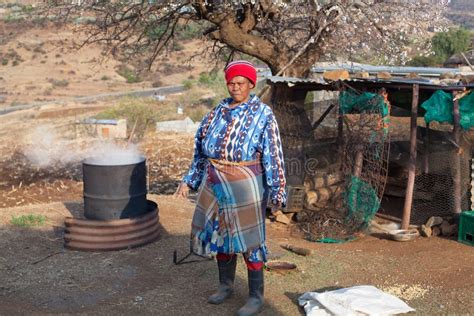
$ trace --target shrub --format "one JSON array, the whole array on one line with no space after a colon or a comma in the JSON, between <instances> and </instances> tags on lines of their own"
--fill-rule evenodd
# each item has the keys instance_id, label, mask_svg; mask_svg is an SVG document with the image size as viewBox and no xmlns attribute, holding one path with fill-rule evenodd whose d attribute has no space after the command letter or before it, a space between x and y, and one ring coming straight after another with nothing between
<instances>
[{"instance_id":1,"label":"shrub","mask_svg":"<svg viewBox=\"0 0 474 316\"><path fill-rule=\"evenodd\" d=\"M121 76L125 78L127 83L137 83L141 81L141 78L140 78L138 73L125 65L121 65L117 71L117 73Z\"/></svg>"},{"instance_id":2,"label":"shrub","mask_svg":"<svg viewBox=\"0 0 474 316\"><path fill-rule=\"evenodd\" d=\"M223 73L215 71L212 71L208 73L203 72L199 76L198 83L203 86L210 89L215 93L214 97L210 98L209 103L213 104L217 104L219 101L228 96L228 92L227 90Z\"/></svg>"},{"instance_id":3,"label":"shrub","mask_svg":"<svg viewBox=\"0 0 474 316\"><path fill-rule=\"evenodd\" d=\"M164 75L170 75L174 73L175 73L175 66L172 64L168 63L164 63L161 72Z\"/></svg>"},{"instance_id":4,"label":"shrub","mask_svg":"<svg viewBox=\"0 0 474 316\"><path fill-rule=\"evenodd\" d=\"M209 107L207 107L203 105L197 105L199 106L194 106L186 107L184 110L185 115L190 117L194 122L200 122L206 114L210 111Z\"/></svg>"},{"instance_id":5,"label":"shrub","mask_svg":"<svg viewBox=\"0 0 474 316\"><path fill-rule=\"evenodd\" d=\"M438 56L415 56L414 58L407 63L407 65L417 67L433 67L438 66L443 63L443 59Z\"/></svg>"},{"instance_id":6,"label":"shrub","mask_svg":"<svg viewBox=\"0 0 474 316\"><path fill-rule=\"evenodd\" d=\"M156 88L159 87L163 86L163 82L161 80L157 79L155 79L152 83L152 87Z\"/></svg>"},{"instance_id":7,"label":"shrub","mask_svg":"<svg viewBox=\"0 0 474 316\"><path fill-rule=\"evenodd\" d=\"M193 81L191 80L184 80L182 83L185 89L187 90L191 89L193 85Z\"/></svg>"},{"instance_id":8,"label":"shrub","mask_svg":"<svg viewBox=\"0 0 474 316\"><path fill-rule=\"evenodd\" d=\"M60 80L56 79L50 79L49 81L52 85L54 87L67 87L69 84L68 80L64 79Z\"/></svg>"},{"instance_id":9,"label":"shrub","mask_svg":"<svg viewBox=\"0 0 474 316\"><path fill-rule=\"evenodd\" d=\"M12 216L10 223L15 226L21 227L25 227L40 226L45 224L46 218L44 215L40 215L28 214L30 215Z\"/></svg>"},{"instance_id":10,"label":"shrub","mask_svg":"<svg viewBox=\"0 0 474 316\"><path fill-rule=\"evenodd\" d=\"M53 87L49 87L47 88L43 91L43 95L46 96L51 96L53 91Z\"/></svg>"},{"instance_id":11,"label":"shrub","mask_svg":"<svg viewBox=\"0 0 474 316\"><path fill-rule=\"evenodd\" d=\"M135 124L135 128L134 135L137 140L143 138L147 128L157 121L159 116L157 109L155 109L153 101L150 99L127 97L120 100L117 106L108 109L96 115L96 118L101 119L120 119L122 118L127 120L127 127L130 132Z\"/></svg>"},{"instance_id":12,"label":"shrub","mask_svg":"<svg viewBox=\"0 0 474 316\"><path fill-rule=\"evenodd\" d=\"M34 7L31 5L29 4L22 7L22 12L27 13L32 13L34 11Z\"/></svg>"},{"instance_id":13,"label":"shrub","mask_svg":"<svg viewBox=\"0 0 474 316\"><path fill-rule=\"evenodd\" d=\"M158 40L166 31L166 26L163 24L158 25L158 26L148 29L147 34L148 37L152 40Z\"/></svg>"},{"instance_id":14,"label":"shrub","mask_svg":"<svg viewBox=\"0 0 474 316\"><path fill-rule=\"evenodd\" d=\"M201 37L206 27L204 25L197 23L193 21L189 21L188 23L184 24L178 26L175 32L176 32L176 38L182 40L188 40L195 39Z\"/></svg>"},{"instance_id":15,"label":"shrub","mask_svg":"<svg viewBox=\"0 0 474 316\"><path fill-rule=\"evenodd\" d=\"M110 77L106 76L108 75L103 75L101 78L101 80L106 81L106 80L110 80Z\"/></svg>"},{"instance_id":16,"label":"shrub","mask_svg":"<svg viewBox=\"0 0 474 316\"><path fill-rule=\"evenodd\" d=\"M184 46L178 42L177 41L173 41L172 48L171 46L172 51L182 51L184 48Z\"/></svg>"}]
</instances>

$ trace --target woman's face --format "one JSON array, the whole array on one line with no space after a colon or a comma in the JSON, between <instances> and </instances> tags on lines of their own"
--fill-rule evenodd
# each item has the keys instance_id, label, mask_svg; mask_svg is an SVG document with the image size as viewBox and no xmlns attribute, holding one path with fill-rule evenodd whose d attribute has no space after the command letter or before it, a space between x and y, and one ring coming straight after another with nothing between
<instances>
[{"instance_id":1,"label":"woman's face","mask_svg":"<svg viewBox=\"0 0 474 316\"><path fill-rule=\"evenodd\" d=\"M250 92L254 87L254 85L246 78L242 76L236 76L230 80L227 84L227 88L230 95L234 101L234 103L240 103L244 102L248 99Z\"/></svg>"}]
</instances>

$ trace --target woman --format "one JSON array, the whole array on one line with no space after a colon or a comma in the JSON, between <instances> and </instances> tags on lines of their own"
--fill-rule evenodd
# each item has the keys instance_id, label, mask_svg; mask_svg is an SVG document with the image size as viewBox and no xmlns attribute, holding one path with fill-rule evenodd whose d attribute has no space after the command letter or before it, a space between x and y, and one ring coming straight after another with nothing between
<instances>
[{"instance_id":1,"label":"woman","mask_svg":"<svg viewBox=\"0 0 474 316\"><path fill-rule=\"evenodd\" d=\"M265 243L265 213L269 198L273 207L280 207L286 204L284 165L279 132L276 120L272 110L255 95L249 93L255 86L257 77L256 68L248 61L235 61L228 64L224 72L230 97L223 100L204 117L196 134L194 159L189 171L178 188L176 195L186 197L189 189L199 190L196 209L193 217L191 239L194 253L203 255L216 256L219 272L220 284L216 293L209 297L208 303L220 304L232 294L236 267L236 253L242 253L248 268L249 297L245 305L238 311L238 315L255 315L263 308L263 264L266 260L267 250Z\"/></svg>"}]
</instances>

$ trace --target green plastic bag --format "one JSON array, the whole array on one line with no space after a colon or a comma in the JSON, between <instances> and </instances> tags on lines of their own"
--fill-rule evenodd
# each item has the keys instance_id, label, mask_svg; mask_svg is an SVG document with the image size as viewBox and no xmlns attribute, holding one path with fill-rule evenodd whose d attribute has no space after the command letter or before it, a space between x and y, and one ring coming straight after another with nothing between
<instances>
[{"instance_id":1,"label":"green plastic bag","mask_svg":"<svg viewBox=\"0 0 474 316\"><path fill-rule=\"evenodd\" d=\"M387 116L389 111L388 106L385 102L383 96L377 94L366 92L359 95L351 91L344 91L340 93L339 100L339 110L340 114L346 114L351 113L355 111L361 113L365 112L378 113L383 117Z\"/></svg>"},{"instance_id":2,"label":"green plastic bag","mask_svg":"<svg viewBox=\"0 0 474 316\"><path fill-rule=\"evenodd\" d=\"M427 123L434 121L442 123L446 123L453 124L454 121L453 112L454 103L452 94L439 89L426 101L420 106L427 111L424 118ZM459 100L460 116L460 124L463 129L467 130L474 126L474 93L471 92Z\"/></svg>"}]
</instances>

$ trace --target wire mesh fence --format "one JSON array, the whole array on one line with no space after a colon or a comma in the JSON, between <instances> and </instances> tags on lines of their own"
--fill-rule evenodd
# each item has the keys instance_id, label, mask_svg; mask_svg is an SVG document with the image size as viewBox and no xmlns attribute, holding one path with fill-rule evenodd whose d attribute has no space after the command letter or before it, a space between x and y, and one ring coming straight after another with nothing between
<instances>
[{"instance_id":1,"label":"wire mesh fence","mask_svg":"<svg viewBox=\"0 0 474 316\"><path fill-rule=\"evenodd\" d=\"M420 158L421 167L415 179L413 206L411 214L410 223L418 225L423 224L432 216L439 216L444 217L451 216L456 213L456 205L455 178L460 176L460 188L461 210L468 210L470 207L470 169L471 149L470 142L464 140L457 146L451 143L434 143L428 144L429 142L425 136L424 141L428 146L423 146L426 152Z\"/></svg>"},{"instance_id":2,"label":"wire mesh fence","mask_svg":"<svg viewBox=\"0 0 474 316\"><path fill-rule=\"evenodd\" d=\"M326 107L334 103L339 104L335 111L320 125L323 138L315 137L317 141L309 156L318 158L320 168L311 174L306 175L305 188L306 195L304 209L298 216L309 239L316 240L326 237L341 237L361 229L371 220L374 214L387 215L393 219L402 221L410 158L410 117L389 117L390 106L384 93L363 93L354 91L349 96L340 91L338 100L325 101ZM453 138L452 125L432 123L428 130L421 116L418 120L416 170L410 224L422 225L432 216L450 217L454 215L459 207L463 210L471 210L471 171L471 142L465 133L458 144ZM322 114L326 109L320 109L318 115ZM319 119L315 114L313 121ZM333 138L325 139L329 135Z\"/></svg>"}]
</instances>

